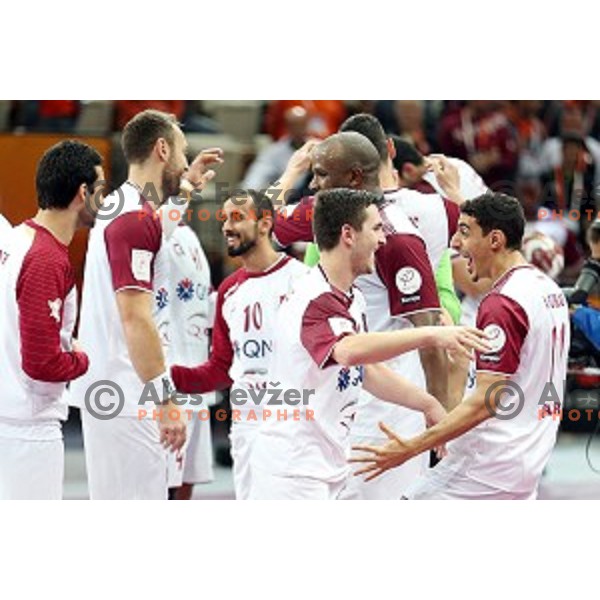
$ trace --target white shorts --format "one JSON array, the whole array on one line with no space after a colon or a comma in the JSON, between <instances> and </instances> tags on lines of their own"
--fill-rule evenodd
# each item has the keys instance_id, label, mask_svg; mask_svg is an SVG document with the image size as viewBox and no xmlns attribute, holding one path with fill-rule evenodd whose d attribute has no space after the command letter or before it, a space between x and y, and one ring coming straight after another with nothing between
<instances>
[{"instance_id":1,"label":"white shorts","mask_svg":"<svg viewBox=\"0 0 600 600\"><path fill-rule=\"evenodd\" d=\"M254 423L250 424L233 421L230 434L231 453L233 464L233 477L236 500L244 500L249 499L252 481L251 474L250 461L252 448L260 427L260 423Z\"/></svg>"},{"instance_id":2,"label":"white shorts","mask_svg":"<svg viewBox=\"0 0 600 600\"><path fill-rule=\"evenodd\" d=\"M207 483L214 480L211 428L210 420L200 420L194 412L194 418L188 422L186 443L181 453L168 453L168 488L179 487L184 483L193 484Z\"/></svg>"},{"instance_id":3,"label":"white shorts","mask_svg":"<svg viewBox=\"0 0 600 600\"><path fill-rule=\"evenodd\" d=\"M85 409L81 413L90 499L168 499L168 478L167 463L168 453L160 443L158 425L156 421L149 419L140 420L136 417L117 417L110 420L99 420L89 414Z\"/></svg>"},{"instance_id":4,"label":"white shorts","mask_svg":"<svg viewBox=\"0 0 600 600\"><path fill-rule=\"evenodd\" d=\"M64 446L60 421L43 425L21 425L0 423L0 500L61 500L64 474Z\"/></svg>"},{"instance_id":5,"label":"white shorts","mask_svg":"<svg viewBox=\"0 0 600 600\"><path fill-rule=\"evenodd\" d=\"M417 481L403 494L407 499L416 500L520 500L536 499L537 491L516 492L504 490L476 480L465 475L453 466L449 466L443 460Z\"/></svg>"},{"instance_id":6,"label":"white shorts","mask_svg":"<svg viewBox=\"0 0 600 600\"><path fill-rule=\"evenodd\" d=\"M427 452L408 461L400 467L391 470L371 481L365 482L366 475L356 476L350 475L342 495L342 499L349 500L398 500L403 496L411 484L427 471L429 456ZM352 436L352 444L383 446L390 440L379 437L371 438ZM352 466L352 473L360 469L360 462Z\"/></svg>"},{"instance_id":7,"label":"white shorts","mask_svg":"<svg viewBox=\"0 0 600 600\"><path fill-rule=\"evenodd\" d=\"M338 482L328 482L316 479L304 477L282 476L276 475L255 465L252 474L252 488L248 499L254 500L332 500L343 499L343 491L346 483L345 479Z\"/></svg>"}]
</instances>

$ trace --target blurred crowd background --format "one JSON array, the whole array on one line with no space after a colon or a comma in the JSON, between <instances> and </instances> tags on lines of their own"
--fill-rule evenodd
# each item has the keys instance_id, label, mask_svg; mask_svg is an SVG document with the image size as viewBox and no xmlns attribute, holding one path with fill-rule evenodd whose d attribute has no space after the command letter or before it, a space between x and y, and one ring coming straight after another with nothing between
<instances>
[{"instance_id":1,"label":"blurred crowd background","mask_svg":"<svg viewBox=\"0 0 600 600\"><path fill-rule=\"evenodd\" d=\"M586 254L585 231L597 215L596 200L600 179L600 100L443 101L380 100L376 101L304 100L252 101L185 101L181 100L111 101L40 100L36 101L0 101L0 136L5 142L9 135L21 139L45 135L102 138L108 143L103 148L109 167L110 186L117 187L126 179L126 168L120 147L120 130L133 115L148 107L175 113L187 133L191 156L203 147L218 146L224 148L226 161L218 170L216 181L202 194L205 199L215 199L217 184L221 190L243 187L258 189L265 187L279 176L292 153L309 137L325 137L335 132L346 117L359 112L371 113L379 119L388 133L398 135L414 144L421 154L442 153L465 160L473 166L491 188L504 191L519 198L530 221L538 221L541 214L546 215L546 231L564 250L565 262L564 280L568 282L578 270ZM213 267L216 285L227 269L218 221L196 225ZM0 212L11 214L10 205L20 199L10 198L0 183Z\"/></svg>"}]
</instances>

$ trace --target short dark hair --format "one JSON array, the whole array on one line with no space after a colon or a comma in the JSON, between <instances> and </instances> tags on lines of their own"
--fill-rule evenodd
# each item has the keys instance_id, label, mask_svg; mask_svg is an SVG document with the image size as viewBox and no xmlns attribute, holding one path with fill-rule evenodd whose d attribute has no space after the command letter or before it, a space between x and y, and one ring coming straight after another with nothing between
<instances>
[{"instance_id":1,"label":"short dark hair","mask_svg":"<svg viewBox=\"0 0 600 600\"><path fill-rule=\"evenodd\" d=\"M102 157L96 150L87 144L73 140L66 140L58 143L50 148L44 153L37 166L36 175L36 189L39 209L67 209L81 185L86 184L91 188L96 181L98 177L95 167L102 165Z\"/></svg>"},{"instance_id":2,"label":"short dark hair","mask_svg":"<svg viewBox=\"0 0 600 600\"><path fill-rule=\"evenodd\" d=\"M122 146L127 164L134 164L143 162L148 159L157 140L163 137L168 143L173 148L175 137L174 126L179 125L175 115L152 109L148 109L136 114L125 126L122 133Z\"/></svg>"},{"instance_id":3,"label":"short dark hair","mask_svg":"<svg viewBox=\"0 0 600 600\"><path fill-rule=\"evenodd\" d=\"M371 141L375 147L379 155L381 163L387 161L389 155L387 145L387 140L385 132L379 120L375 117L367 113L360 113L350 117L343 122L339 130L341 132L353 131L361 134Z\"/></svg>"},{"instance_id":4,"label":"short dark hair","mask_svg":"<svg viewBox=\"0 0 600 600\"><path fill-rule=\"evenodd\" d=\"M506 248L514 250L520 250L525 226L525 218L523 208L519 201L514 197L498 192L486 192L485 194L463 203L461 207L461 212L474 218L481 228L484 235L488 235L490 231L496 229L502 231L506 237Z\"/></svg>"},{"instance_id":5,"label":"short dark hair","mask_svg":"<svg viewBox=\"0 0 600 600\"><path fill-rule=\"evenodd\" d=\"M354 190L337 188L328 190L319 191L316 196L313 218L313 228L316 242L320 250L331 250L336 247L340 239L342 227L347 224L357 231L360 231L367 217L366 209L371 205L381 202L381 195L361 190Z\"/></svg>"},{"instance_id":6,"label":"short dark hair","mask_svg":"<svg viewBox=\"0 0 600 600\"><path fill-rule=\"evenodd\" d=\"M390 136L395 149L395 156L392 161L394 167L398 172L401 177L404 164L411 164L417 166L423 165L424 161L424 157L413 144L395 135Z\"/></svg>"}]
</instances>

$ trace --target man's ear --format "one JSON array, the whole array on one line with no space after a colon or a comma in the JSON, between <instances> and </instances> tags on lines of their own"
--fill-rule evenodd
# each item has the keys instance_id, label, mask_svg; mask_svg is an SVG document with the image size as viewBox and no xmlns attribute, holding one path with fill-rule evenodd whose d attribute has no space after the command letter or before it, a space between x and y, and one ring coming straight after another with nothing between
<instances>
[{"instance_id":1,"label":"man's ear","mask_svg":"<svg viewBox=\"0 0 600 600\"><path fill-rule=\"evenodd\" d=\"M340 239L344 245L349 246L353 244L354 238L354 229L348 224L343 224L341 231Z\"/></svg>"},{"instance_id":2,"label":"man's ear","mask_svg":"<svg viewBox=\"0 0 600 600\"><path fill-rule=\"evenodd\" d=\"M387 138L386 143L389 156L390 160L394 160L396 156L396 151L395 146L392 139L391 138Z\"/></svg>"},{"instance_id":3,"label":"man's ear","mask_svg":"<svg viewBox=\"0 0 600 600\"><path fill-rule=\"evenodd\" d=\"M273 230L274 226L273 218L272 214L266 214L271 211L263 212L262 216L258 215L259 219L259 223L260 231L266 235L269 235L269 232Z\"/></svg>"},{"instance_id":4,"label":"man's ear","mask_svg":"<svg viewBox=\"0 0 600 600\"><path fill-rule=\"evenodd\" d=\"M155 144L154 149L158 157L161 162L167 162L169 158L170 154L170 148L168 143L165 138L158 138Z\"/></svg>"},{"instance_id":5,"label":"man's ear","mask_svg":"<svg viewBox=\"0 0 600 600\"><path fill-rule=\"evenodd\" d=\"M364 174L361 168L356 167L351 170L349 189L362 189L363 184L364 180Z\"/></svg>"},{"instance_id":6,"label":"man's ear","mask_svg":"<svg viewBox=\"0 0 600 600\"><path fill-rule=\"evenodd\" d=\"M490 233L490 243L492 250L497 251L506 246L506 237L504 233L500 230L492 230Z\"/></svg>"}]
</instances>

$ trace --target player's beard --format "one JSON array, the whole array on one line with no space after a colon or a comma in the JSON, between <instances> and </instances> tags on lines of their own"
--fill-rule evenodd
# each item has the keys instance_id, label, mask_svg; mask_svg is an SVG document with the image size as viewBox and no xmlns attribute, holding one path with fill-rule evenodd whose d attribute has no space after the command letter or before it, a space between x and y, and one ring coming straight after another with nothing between
<instances>
[{"instance_id":1,"label":"player's beard","mask_svg":"<svg viewBox=\"0 0 600 600\"><path fill-rule=\"evenodd\" d=\"M177 173L171 164L167 164L163 172L161 185L162 189L162 198L164 204L170 197L178 195L180 188L182 173Z\"/></svg>"},{"instance_id":2,"label":"player's beard","mask_svg":"<svg viewBox=\"0 0 600 600\"><path fill-rule=\"evenodd\" d=\"M255 247L257 243L255 238L251 240L247 240L243 241L236 247L228 247L227 252L230 257L237 257L242 256L248 252Z\"/></svg>"}]
</instances>

